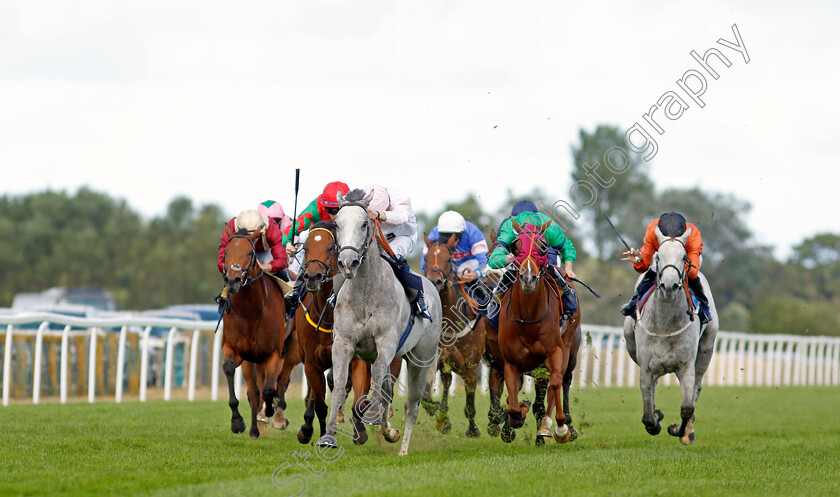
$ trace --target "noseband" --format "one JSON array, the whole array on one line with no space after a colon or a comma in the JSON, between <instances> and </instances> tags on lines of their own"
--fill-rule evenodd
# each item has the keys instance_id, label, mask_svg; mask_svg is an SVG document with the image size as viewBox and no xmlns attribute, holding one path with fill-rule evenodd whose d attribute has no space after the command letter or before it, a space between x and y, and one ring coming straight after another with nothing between
<instances>
[{"instance_id":1,"label":"noseband","mask_svg":"<svg viewBox=\"0 0 840 497\"><path fill-rule=\"evenodd\" d=\"M265 273L260 266L260 273L255 277L251 278L251 273L257 261L256 254L256 249L255 242L249 237L245 235L235 234L229 238L229 244L233 239L240 238L247 240L251 245L251 249L249 253L249 263L246 269L238 264L233 264L226 267L227 247L225 249L225 259L223 262L223 266L225 266L225 274L230 270L238 271L244 275L242 283L243 287L260 278Z\"/></svg>"}]
</instances>

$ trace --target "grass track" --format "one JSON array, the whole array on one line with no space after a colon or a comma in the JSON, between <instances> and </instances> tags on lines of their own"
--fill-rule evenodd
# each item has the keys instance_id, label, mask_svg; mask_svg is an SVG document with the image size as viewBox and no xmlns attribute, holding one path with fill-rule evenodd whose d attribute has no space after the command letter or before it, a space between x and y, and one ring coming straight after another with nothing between
<instances>
[{"instance_id":1,"label":"grass track","mask_svg":"<svg viewBox=\"0 0 840 497\"><path fill-rule=\"evenodd\" d=\"M302 420L302 403L291 401L288 412L293 424L284 432L269 429L258 441L249 441L247 434L233 435L229 429L230 412L225 402L157 402L120 404L16 405L0 408L0 465L4 477L0 482L0 496L21 495L292 495L295 487L274 488L271 477L274 469L289 461L294 467L277 474L280 482L297 472L306 475L306 496L407 495L415 496L576 495L781 495L840 496L840 391L836 388L706 388L697 407L697 441L687 448L665 433L666 426L678 420L679 392L677 387L659 387L657 404L665 413L662 434L654 438L646 434L641 420L641 397L637 389L588 389L573 391L572 414L582 437L563 447L551 441L538 450L533 444L535 425L532 416L510 446L486 435L486 399L479 396L480 439L467 439L463 409L464 395L456 397L450 410L454 430L447 436L436 433L434 420L422 412L407 459L396 456L399 444L391 445L374 436L361 448L339 437L345 451L337 461L326 465L316 458L313 446L301 446L293 435ZM295 455L307 452L315 470L324 469L320 477L312 476L295 463ZM402 398L393 423L402 431ZM242 415L249 419L246 403Z\"/></svg>"}]
</instances>

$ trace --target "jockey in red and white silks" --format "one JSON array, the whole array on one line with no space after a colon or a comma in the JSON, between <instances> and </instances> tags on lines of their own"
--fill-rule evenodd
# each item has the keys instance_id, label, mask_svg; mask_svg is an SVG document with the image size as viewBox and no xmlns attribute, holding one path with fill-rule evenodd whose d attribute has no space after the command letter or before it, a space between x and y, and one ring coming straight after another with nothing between
<instances>
[{"instance_id":1,"label":"jockey in red and white silks","mask_svg":"<svg viewBox=\"0 0 840 497\"><path fill-rule=\"evenodd\" d=\"M407 258L414 250L417 238L417 224L410 198L394 190L389 190L382 186L373 184L363 188L366 194L373 191L373 198L368 206L369 218L379 220L383 233L397 258Z\"/></svg>"}]
</instances>

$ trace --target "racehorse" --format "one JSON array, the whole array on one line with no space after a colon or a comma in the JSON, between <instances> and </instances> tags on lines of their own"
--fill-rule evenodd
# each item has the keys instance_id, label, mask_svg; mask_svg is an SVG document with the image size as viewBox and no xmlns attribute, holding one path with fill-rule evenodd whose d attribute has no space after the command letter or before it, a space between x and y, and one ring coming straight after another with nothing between
<instances>
[{"instance_id":1,"label":"racehorse","mask_svg":"<svg viewBox=\"0 0 840 497\"><path fill-rule=\"evenodd\" d=\"M669 425L668 433L680 438L681 443L688 445L696 439L693 427L695 405L702 386L702 379L713 355L715 339L719 323L713 298L705 275L699 273L708 300L712 318L706 326L702 327L690 300L686 277L689 270L685 244L692 231L690 226L681 237L665 237L657 225L656 233L660 246L655 258L656 282L645 304L638 312L635 321L632 316L625 317L624 332L629 355L640 367L640 386L644 407L643 424L650 435L658 435L664 414L655 407L655 387L659 377L674 372L679 380L682 395L681 414L681 423Z\"/></svg>"},{"instance_id":2,"label":"racehorse","mask_svg":"<svg viewBox=\"0 0 840 497\"><path fill-rule=\"evenodd\" d=\"M504 442L511 442L513 430L522 427L530 406L527 402L519 403L518 394L522 379L521 374L533 371L544 366L548 373L548 385L558 405L553 436L558 443L565 443L577 437L576 431L570 425L571 419L568 413L568 396L575 357L580 341L580 334L569 326L569 320L562 320L561 291L550 276L545 274L547 250L544 234L551 221L539 226L528 224L521 226L513 220L517 238L511 245L511 252L518 262L517 278L502 298L499 314L498 340L505 366L504 373L505 383L508 393L508 409L501 435ZM578 323L581 315L577 311L572 318Z\"/></svg>"},{"instance_id":3,"label":"racehorse","mask_svg":"<svg viewBox=\"0 0 840 497\"><path fill-rule=\"evenodd\" d=\"M264 399L266 405L265 414L270 418L274 415L273 399L276 393L277 379L282 366L283 344L283 332L285 321L285 305L281 289L265 275L257 261L255 243L261 232L250 233L240 229L236 234L232 234L225 250L223 279L229 298L229 309L224 318L222 348L223 368L229 387L229 404L232 412L231 429L234 433L242 433L247 428L238 410L239 402L235 395L234 382L235 369L245 361L242 371L248 390L248 397L251 408L251 439L259 438L259 428L257 424L257 414ZM264 372L261 400L256 365L260 365Z\"/></svg>"},{"instance_id":4,"label":"racehorse","mask_svg":"<svg viewBox=\"0 0 840 497\"><path fill-rule=\"evenodd\" d=\"M320 436L324 435L328 408L325 402L326 384L324 372L332 367L332 354L334 318L333 308L335 295L333 279L338 275L335 238L336 227L333 223L319 222L313 226L304 246L305 256L300 276L304 282L308 291L295 315L295 325L300 352L304 365L304 370L310 389L303 424L296 435L302 445L310 442L314 429L313 423L316 413L320 424ZM369 365L355 356L350 364L355 397L354 405L358 404L370 387ZM353 422L355 426L354 443L361 445L367 441L368 435L360 417L354 408Z\"/></svg>"},{"instance_id":5,"label":"racehorse","mask_svg":"<svg viewBox=\"0 0 840 497\"><path fill-rule=\"evenodd\" d=\"M373 191L366 196L362 190L353 190L345 196L338 194L339 210L334 219L337 226L338 266L346 278L336 300L332 355L332 360L336 385L345 385L350 361L354 353L373 364L371 370L373 391L364 408L363 420L369 424L380 425L379 431L388 442L397 442L401 433L391 427L388 418L388 408L393 397L393 377L386 373L393 358L404 356L407 363L407 398L405 408L405 431L399 455L407 455L411 435L416 419L428 369L437 358L437 350L441 327L441 304L434 287L427 279L421 277L431 322L419 318L415 320L405 291L394 273L394 269L379 254L386 243L384 236L376 237L378 227L369 217L367 208L373 197ZM338 388L334 391L326 435L319 440L319 446L338 447L335 438L338 407L343 405L346 395L344 389Z\"/></svg>"},{"instance_id":6,"label":"racehorse","mask_svg":"<svg viewBox=\"0 0 840 497\"><path fill-rule=\"evenodd\" d=\"M481 434L475 423L475 393L478 380L478 367L484 353L485 345L485 328L472 321L475 317L474 308L476 304L465 289L462 282L458 281L452 262L452 252L458 241L453 234L447 242L433 241L424 235L425 242L428 249L425 259L425 276L433 283L439 294L443 308L443 319L446 332L442 339L441 353L437 366L441 374L443 390L437 422L439 431L444 434L450 432L451 426L448 415L448 397L453 371L464 379L466 394L465 414L468 419L469 425L466 435L470 437L477 437Z\"/></svg>"}]
</instances>

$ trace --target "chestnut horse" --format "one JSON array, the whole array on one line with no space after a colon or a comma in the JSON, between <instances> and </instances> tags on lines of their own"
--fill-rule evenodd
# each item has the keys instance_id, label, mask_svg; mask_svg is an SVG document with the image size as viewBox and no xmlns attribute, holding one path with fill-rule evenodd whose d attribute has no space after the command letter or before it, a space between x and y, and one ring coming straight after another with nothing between
<instances>
[{"instance_id":1,"label":"chestnut horse","mask_svg":"<svg viewBox=\"0 0 840 497\"><path fill-rule=\"evenodd\" d=\"M229 404L232 412L231 429L234 433L244 432L246 426L238 410L239 402L235 395L234 382L235 369L245 361L242 371L248 390L248 397L251 408L251 424L250 435L253 440L259 437L257 415L264 399L266 417L272 417L274 413L272 401L276 393L277 380L282 366L283 346L283 333L285 322L285 306L282 292L278 285L265 276L257 261L255 244L260 232L249 233L243 229L231 236L225 251L223 280L229 297L229 308L224 318L222 346L223 368L229 387ZM264 378L261 400L257 374L257 364L263 369Z\"/></svg>"},{"instance_id":2,"label":"chestnut horse","mask_svg":"<svg viewBox=\"0 0 840 497\"><path fill-rule=\"evenodd\" d=\"M441 352L437 367L441 374L442 384L442 399L437 418L438 430L444 434L450 431L451 425L448 415L448 397L453 371L464 379L466 394L465 414L468 419L469 427L466 433L467 437L477 437L481 434L475 423L475 393L478 380L478 368L485 349L485 336L484 327L472 326L475 315L473 307L475 303L457 277L452 264L452 252L458 241L454 235L445 243L439 241L433 242L424 235L426 245L428 249L425 259L425 275L434 285L440 295L443 311L444 328L447 332L441 341Z\"/></svg>"},{"instance_id":3,"label":"chestnut horse","mask_svg":"<svg viewBox=\"0 0 840 497\"><path fill-rule=\"evenodd\" d=\"M333 223L319 222L313 226L304 246L305 256L300 276L303 280L308 291L295 315L295 326L300 352L310 390L303 424L296 435L301 444L309 443L314 432L313 421L317 414L320 427L320 437L325 434L328 407L325 401L326 388L325 371L332 367L332 360L334 292L333 280L338 274L336 257L338 248L335 242L336 227ZM350 364L350 374L355 396L354 406L358 404L370 387L369 364L354 356ZM354 441L359 446L368 440L367 431L356 409L353 409Z\"/></svg>"},{"instance_id":4,"label":"chestnut horse","mask_svg":"<svg viewBox=\"0 0 840 497\"><path fill-rule=\"evenodd\" d=\"M558 405L556 411L556 425L552 434L558 443L567 443L577 432L567 424L568 403L568 390L570 386L574 360L580 341L580 332L571 328L568 320L562 320L561 291L550 276L545 273L547 265L544 261L548 252L544 234L551 221L539 226L528 224L522 227L514 220L513 226L518 235L511 247L511 252L516 258L518 275L512 286L501 299L498 334L499 348L505 364L504 369L505 386L508 392L508 409L501 435L504 442L513 441L514 429L522 427L530 406L527 402L519 403L518 396L523 374L545 367L548 373L549 390ZM580 316L577 312L573 317L577 323Z\"/></svg>"}]
</instances>

